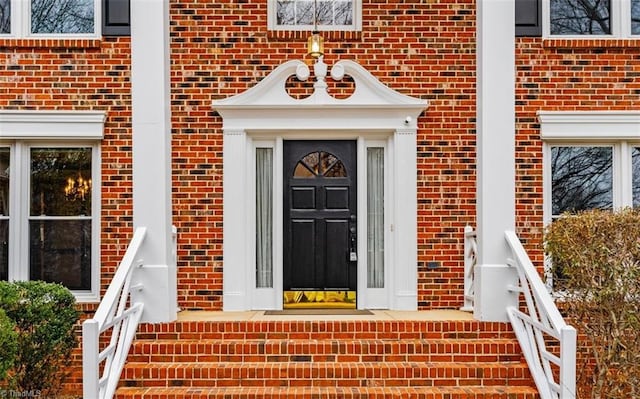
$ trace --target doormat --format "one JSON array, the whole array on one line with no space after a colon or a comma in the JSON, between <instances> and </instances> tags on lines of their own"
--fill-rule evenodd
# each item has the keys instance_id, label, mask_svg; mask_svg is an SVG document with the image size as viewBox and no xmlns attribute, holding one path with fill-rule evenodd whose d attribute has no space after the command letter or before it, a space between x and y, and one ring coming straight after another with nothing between
<instances>
[{"instance_id":1,"label":"doormat","mask_svg":"<svg viewBox=\"0 0 640 399\"><path fill-rule=\"evenodd\" d=\"M346 309L311 309L299 308L297 309L270 310L265 311L264 315L374 315L370 310Z\"/></svg>"}]
</instances>

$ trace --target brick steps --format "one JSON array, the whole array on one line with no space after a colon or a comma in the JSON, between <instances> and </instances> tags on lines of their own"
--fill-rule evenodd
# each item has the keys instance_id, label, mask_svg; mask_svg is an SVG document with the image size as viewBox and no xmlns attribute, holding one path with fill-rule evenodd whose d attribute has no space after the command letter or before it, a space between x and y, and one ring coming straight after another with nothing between
<instances>
[{"instance_id":1,"label":"brick steps","mask_svg":"<svg viewBox=\"0 0 640 399\"><path fill-rule=\"evenodd\" d=\"M141 386L228 387L254 387L259 386L300 387L304 386L367 387L470 386L529 385L531 377L526 366L520 362L510 363L475 363L441 362L434 363L424 362L292 362L267 364L259 362L249 363L130 363L121 379L122 385L130 387Z\"/></svg>"},{"instance_id":2,"label":"brick steps","mask_svg":"<svg viewBox=\"0 0 640 399\"><path fill-rule=\"evenodd\" d=\"M508 324L470 321L430 321L346 320L342 321L218 321L178 322L155 325L142 325L129 355L116 397L120 399L289 398L330 399L336 398L513 399L539 399L517 342Z\"/></svg>"},{"instance_id":3,"label":"brick steps","mask_svg":"<svg viewBox=\"0 0 640 399\"><path fill-rule=\"evenodd\" d=\"M419 340L415 339L397 340L372 340L363 338L359 340L348 339L344 340L329 339L325 340L292 339L266 340L164 340L137 342L129 356L129 361L142 362L252 362L261 361L265 362L328 361L348 362L357 361L375 361L388 362L392 361L451 362L501 362L518 361L522 358L519 346L514 339L468 339L462 340L442 339Z\"/></svg>"},{"instance_id":4,"label":"brick steps","mask_svg":"<svg viewBox=\"0 0 640 399\"><path fill-rule=\"evenodd\" d=\"M116 399L155 399L159 398L168 399L318 399L322 398L361 399L486 399L506 398L511 399L540 399L534 387L517 387L424 387L416 388L394 387L356 387L342 388L338 387L296 388L265 387L250 388L121 388L116 395Z\"/></svg>"}]
</instances>

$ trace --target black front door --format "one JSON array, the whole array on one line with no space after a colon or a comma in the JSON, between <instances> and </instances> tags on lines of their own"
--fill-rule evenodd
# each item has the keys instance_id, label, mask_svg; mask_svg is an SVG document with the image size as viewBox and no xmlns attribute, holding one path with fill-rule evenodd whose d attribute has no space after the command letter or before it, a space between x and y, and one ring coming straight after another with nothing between
<instances>
[{"instance_id":1,"label":"black front door","mask_svg":"<svg viewBox=\"0 0 640 399\"><path fill-rule=\"evenodd\" d=\"M322 291L331 292L335 296L337 291L346 298L349 291L349 298L355 298L357 261L356 244L356 141L284 141L284 259L283 270L285 291L302 292L307 291L320 292L317 297L323 296Z\"/></svg>"}]
</instances>

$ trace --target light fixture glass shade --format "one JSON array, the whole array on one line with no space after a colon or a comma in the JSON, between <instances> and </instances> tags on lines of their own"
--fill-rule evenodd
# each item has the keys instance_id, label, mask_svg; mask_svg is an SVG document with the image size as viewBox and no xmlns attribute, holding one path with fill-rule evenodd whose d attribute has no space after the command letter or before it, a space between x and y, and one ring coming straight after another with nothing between
<instances>
[{"instance_id":1,"label":"light fixture glass shade","mask_svg":"<svg viewBox=\"0 0 640 399\"><path fill-rule=\"evenodd\" d=\"M324 53L324 38L320 35L318 31L314 31L308 39L308 54L315 58L321 57Z\"/></svg>"}]
</instances>

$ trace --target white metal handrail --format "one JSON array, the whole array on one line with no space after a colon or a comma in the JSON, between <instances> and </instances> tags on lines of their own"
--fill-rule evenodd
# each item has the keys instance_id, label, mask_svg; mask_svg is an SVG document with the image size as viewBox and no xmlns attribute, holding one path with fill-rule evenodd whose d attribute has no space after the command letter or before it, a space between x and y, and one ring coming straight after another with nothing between
<instances>
[{"instance_id":1,"label":"white metal handrail","mask_svg":"<svg viewBox=\"0 0 640 399\"><path fill-rule=\"evenodd\" d=\"M474 301L474 277L475 267L477 263L477 242L476 231L470 226L466 226L464 230L464 292L463 305L459 310L466 311L473 311Z\"/></svg>"},{"instance_id":2,"label":"white metal handrail","mask_svg":"<svg viewBox=\"0 0 640 399\"><path fill-rule=\"evenodd\" d=\"M82 326L83 358L83 398L108 399L113 397L119 381L120 375L144 309L144 305L140 303L131 303L130 292L136 289L142 289L141 285L131 286L131 280L136 268L142 267L143 261L135 258L146 235L146 228L141 227L136 230L125 254L93 318L84 321ZM100 336L110 330L109 344L100 351Z\"/></svg>"},{"instance_id":3,"label":"white metal handrail","mask_svg":"<svg viewBox=\"0 0 640 399\"><path fill-rule=\"evenodd\" d=\"M520 294L519 298L524 300L524 311L512 306L507 307L508 315L540 395L542 399L576 399L576 330L571 326L567 325L517 236L513 231L505 231L505 238L512 252L513 258L508 260L508 264L517 269L520 285L509 289Z\"/></svg>"}]
</instances>

